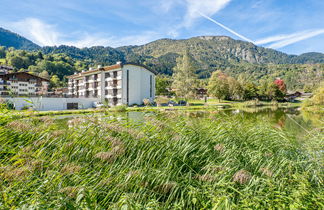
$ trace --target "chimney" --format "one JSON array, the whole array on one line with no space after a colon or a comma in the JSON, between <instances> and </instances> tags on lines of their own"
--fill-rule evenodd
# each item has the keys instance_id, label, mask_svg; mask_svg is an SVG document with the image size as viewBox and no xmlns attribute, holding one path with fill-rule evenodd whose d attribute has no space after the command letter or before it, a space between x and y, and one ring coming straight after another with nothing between
<instances>
[{"instance_id":1,"label":"chimney","mask_svg":"<svg viewBox=\"0 0 324 210\"><path fill-rule=\"evenodd\" d=\"M98 70L99 69L103 67L100 65L97 66Z\"/></svg>"},{"instance_id":2,"label":"chimney","mask_svg":"<svg viewBox=\"0 0 324 210\"><path fill-rule=\"evenodd\" d=\"M89 70L90 71L94 70L94 68L92 67L90 67Z\"/></svg>"},{"instance_id":3,"label":"chimney","mask_svg":"<svg viewBox=\"0 0 324 210\"><path fill-rule=\"evenodd\" d=\"M121 60L120 62L119 60L116 64L118 65L122 64Z\"/></svg>"}]
</instances>

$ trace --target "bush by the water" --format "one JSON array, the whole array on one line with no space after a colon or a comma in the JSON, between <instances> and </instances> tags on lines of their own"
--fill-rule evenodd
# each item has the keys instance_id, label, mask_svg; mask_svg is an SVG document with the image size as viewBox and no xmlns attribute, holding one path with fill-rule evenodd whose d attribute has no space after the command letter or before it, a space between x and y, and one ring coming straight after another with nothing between
<instances>
[{"instance_id":1,"label":"bush by the water","mask_svg":"<svg viewBox=\"0 0 324 210\"><path fill-rule=\"evenodd\" d=\"M143 209L209 209L213 208L232 209L319 209L323 208L323 147L320 143L323 139L323 133L313 133L305 138L307 147L282 130L278 130L265 122L258 123L254 121L242 123L239 116L233 119L228 119L224 116L213 116L197 119L187 115L173 113L155 116L149 115L142 124L132 124L125 121L109 120L92 116L72 119L67 122L53 121L50 117L22 119L9 122L0 128L1 157L0 162L0 209L18 208L59 209L87 208L92 209L122 208Z\"/></svg>"},{"instance_id":2,"label":"bush by the water","mask_svg":"<svg viewBox=\"0 0 324 210\"><path fill-rule=\"evenodd\" d=\"M313 97L309 99L304 101L302 107L305 110L317 111L322 112L324 113L324 83L322 83L319 88L315 91Z\"/></svg>"}]
</instances>

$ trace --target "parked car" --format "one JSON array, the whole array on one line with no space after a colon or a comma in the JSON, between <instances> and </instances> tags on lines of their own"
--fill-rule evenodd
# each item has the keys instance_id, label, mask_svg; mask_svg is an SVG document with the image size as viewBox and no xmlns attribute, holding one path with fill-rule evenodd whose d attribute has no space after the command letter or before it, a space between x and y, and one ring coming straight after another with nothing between
<instances>
[{"instance_id":1,"label":"parked car","mask_svg":"<svg viewBox=\"0 0 324 210\"><path fill-rule=\"evenodd\" d=\"M168 102L168 106L176 106L177 104L175 101L171 100Z\"/></svg>"},{"instance_id":2,"label":"parked car","mask_svg":"<svg viewBox=\"0 0 324 210\"><path fill-rule=\"evenodd\" d=\"M180 106L184 106L188 103L187 102L183 100L179 100L181 101L178 101L178 103Z\"/></svg>"}]
</instances>

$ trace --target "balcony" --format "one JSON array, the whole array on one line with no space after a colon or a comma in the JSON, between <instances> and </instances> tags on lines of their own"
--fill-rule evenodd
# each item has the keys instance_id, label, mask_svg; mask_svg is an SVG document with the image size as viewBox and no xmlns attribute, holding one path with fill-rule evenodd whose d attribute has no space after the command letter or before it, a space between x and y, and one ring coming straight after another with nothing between
<instances>
[{"instance_id":1,"label":"balcony","mask_svg":"<svg viewBox=\"0 0 324 210\"><path fill-rule=\"evenodd\" d=\"M113 98L111 102L109 103L114 106L121 105L122 105L122 100L121 99Z\"/></svg>"},{"instance_id":2,"label":"balcony","mask_svg":"<svg viewBox=\"0 0 324 210\"><path fill-rule=\"evenodd\" d=\"M5 85L3 86L7 85L10 85L11 83L7 81L2 81L1 80L0 85Z\"/></svg>"},{"instance_id":3,"label":"balcony","mask_svg":"<svg viewBox=\"0 0 324 210\"><path fill-rule=\"evenodd\" d=\"M119 89L123 88L119 85L120 86L109 86L104 89L110 90L113 89Z\"/></svg>"},{"instance_id":4,"label":"balcony","mask_svg":"<svg viewBox=\"0 0 324 210\"><path fill-rule=\"evenodd\" d=\"M116 99L121 99L122 97L122 95L120 94L118 95L106 95L105 98L111 99L118 98Z\"/></svg>"}]
</instances>

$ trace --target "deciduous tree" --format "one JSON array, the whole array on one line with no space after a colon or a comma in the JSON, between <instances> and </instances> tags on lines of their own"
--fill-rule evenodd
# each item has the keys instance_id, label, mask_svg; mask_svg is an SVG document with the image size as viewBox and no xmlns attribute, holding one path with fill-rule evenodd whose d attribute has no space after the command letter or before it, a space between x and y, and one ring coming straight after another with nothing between
<instances>
[{"instance_id":1,"label":"deciduous tree","mask_svg":"<svg viewBox=\"0 0 324 210\"><path fill-rule=\"evenodd\" d=\"M229 87L227 77L225 74L220 71L214 71L209 81L208 88L208 92L210 95L215 97L219 99L219 100L224 99L228 99L230 94L229 91Z\"/></svg>"}]
</instances>

